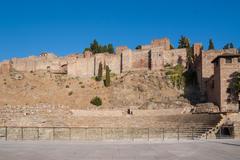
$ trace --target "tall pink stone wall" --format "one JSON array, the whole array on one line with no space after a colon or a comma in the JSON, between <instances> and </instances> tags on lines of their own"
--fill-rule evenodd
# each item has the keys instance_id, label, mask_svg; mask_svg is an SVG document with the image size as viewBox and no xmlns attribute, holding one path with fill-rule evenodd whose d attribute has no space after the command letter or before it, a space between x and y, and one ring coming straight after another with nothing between
<instances>
[{"instance_id":1,"label":"tall pink stone wall","mask_svg":"<svg viewBox=\"0 0 240 160\"><path fill-rule=\"evenodd\" d=\"M150 68L153 70L163 69L164 67L164 60L163 55L164 51L163 50L159 50L159 48L155 48L151 50L151 55L150 59L151 58L150 62L151 62Z\"/></svg>"},{"instance_id":2,"label":"tall pink stone wall","mask_svg":"<svg viewBox=\"0 0 240 160\"><path fill-rule=\"evenodd\" d=\"M62 71L61 65L67 64L67 60L62 58L55 57L51 57L39 56L40 57L36 57L18 58L14 58L11 60L12 64L12 66L15 70L20 71L24 71L28 72L33 71L45 71L47 70L52 71L56 73L58 72L61 73Z\"/></svg>"},{"instance_id":3,"label":"tall pink stone wall","mask_svg":"<svg viewBox=\"0 0 240 160\"><path fill-rule=\"evenodd\" d=\"M129 48L128 50L124 50L121 55L121 65L120 63L121 68L121 72L123 72L130 71L132 68L132 60L133 54L131 50Z\"/></svg>"},{"instance_id":4,"label":"tall pink stone wall","mask_svg":"<svg viewBox=\"0 0 240 160\"><path fill-rule=\"evenodd\" d=\"M176 49L170 50L170 42L168 38L162 38L164 39L155 40L149 45L144 45L147 47L142 49L132 51L125 46L117 47L118 54L99 53L94 55L86 51L84 55L74 54L68 56L62 57L58 57L53 54L49 53L44 53L37 57L34 56L25 58L14 58L11 60L12 64L12 68L18 71L49 71L53 73L64 73L68 72L68 76L79 77L88 77L96 76L98 71L99 63L102 63L104 68L107 64L109 66L112 73L119 74L123 72L138 70L145 70L150 69L154 70L159 69L163 69L165 64L176 65L181 62L184 66L186 62L186 49Z\"/></svg>"},{"instance_id":5,"label":"tall pink stone wall","mask_svg":"<svg viewBox=\"0 0 240 160\"><path fill-rule=\"evenodd\" d=\"M74 62L68 64L67 68L68 72L68 75L74 77L79 77L86 78L93 77L94 75L94 57L90 57L92 58L83 58L79 59Z\"/></svg>"},{"instance_id":6,"label":"tall pink stone wall","mask_svg":"<svg viewBox=\"0 0 240 160\"><path fill-rule=\"evenodd\" d=\"M186 66L186 60L187 54L186 49L173 49L171 50L164 50L162 54L164 61L164 65L170 64L170 65L174 66L178 64L183 64L181 65Z\"/></svg>"},{"instance_id":7,"label":"tall pink stone wall","mask_svg":"<svg viewBox=\"0 0 240 160\"><path fill-rule=\"evenodd\" d=\"M121 55L115 55L109 54L111 55L106 55L105 63L108 65L111 71L111 73L120 74L121 70L120 66L122 65L120 65L121 61Z\"/></svg>"},{"instance_id":8,"label":"tall pink stone wall","mask_svg":"<svg viewBox=\"0 0 240 160\"><path fill-rule=\"evenodd\" d=\"M132 57L132 66L131 70L135 70L148 69L149 67L149 59L148 61L149 57L149 51L142 50L140 51L137 50L133 52Z\"/></svg>"}]
</instances>

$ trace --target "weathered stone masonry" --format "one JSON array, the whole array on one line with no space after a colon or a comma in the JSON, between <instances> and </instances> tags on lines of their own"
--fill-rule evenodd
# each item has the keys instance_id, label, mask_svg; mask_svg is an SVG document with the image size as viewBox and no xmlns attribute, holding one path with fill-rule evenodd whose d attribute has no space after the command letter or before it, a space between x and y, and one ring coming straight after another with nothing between
<instances>
[{"instance_id":1,"label":"weathered stone masonry","mask_svg":"<svg viewBox=\"0 0 240 160\"><path fill-rule=\"evenodd\" d=\"M104 68L105 68L107 64L110 68L112 73L119 74L123 72L129 71L140 70L150 70L163 69L165 65L169 64L174 66L180 63L184 65L186 64L186 49L176 49L170 50L170 42L168 38L164 38L159 40L155 40L147 47L137 50L131 50L126 47L116 47L116 54L102 53L97 54L93 55L89 50L82 55L71 55L64 57L58 57L50 53L44 53L37 57L34 56L26 58L14 58L10 60L10 61L0 65L1 72L7 72L12 69L19 71L41 71L39 70L47 71L55 73L66 73L72 77L76 77L89 78L97 75L98 68L100 63L102 63Z\"/></svg>"}]
</instances>

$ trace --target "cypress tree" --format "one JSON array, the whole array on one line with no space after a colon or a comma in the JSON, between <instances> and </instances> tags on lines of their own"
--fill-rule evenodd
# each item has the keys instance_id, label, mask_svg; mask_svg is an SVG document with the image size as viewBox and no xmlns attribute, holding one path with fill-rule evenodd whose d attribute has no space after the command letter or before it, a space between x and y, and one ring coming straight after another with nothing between
<instances>
[{"instance_id":1,"label":"cypress tree","mask_svg":"<svg viewBox=\"0 0 240 160\"><path fill-rule=\"evenodd\" d=\"M90 48L91 50L95 55L95 53L99 53L99 45L96 39L90 44Z\"/></svg>"},{"instance_id":2,"label":"cypress tree","mask_svg":"<svg viewBox=\"0 0 240 160\"><path fill-rule=\"evenodd\" d=\"M209 45L208 50L212 50L215 49L214 44L212 39L209 40Z\"/></svg>"},{"instance_id":3,"label":"cypress tree","mask_svg":"<svg viewBox=\"0 0 240 160\"><path fill-rule=\"evenodd\" d=\"M223 49L227 49L234 48L234 47L233 43L227 43L223 48Z\"/></svg>"},{"instance_id":4,"label":"cypress tree","mask_svg":"<svg viewBox=\"0 0 240 160\"><path fill-rule=\"evenodd\" d=\"M104 83L106 87L109 87L110 85L110 70L108 64L106 67L106 78L104 82L106 83Z\"/></svg>"},{"instance_id":5,"label":"cypress tree","mask_svg":"<svg viewBox=\"0 0 240 160\"><path fill-rule=\"evenodd\" d=\"M98 71L98 76L96 78L97 81L101 81L102 80L102 76L103 72L102 63L100 61Z\"/></svg>"}]
</instances>

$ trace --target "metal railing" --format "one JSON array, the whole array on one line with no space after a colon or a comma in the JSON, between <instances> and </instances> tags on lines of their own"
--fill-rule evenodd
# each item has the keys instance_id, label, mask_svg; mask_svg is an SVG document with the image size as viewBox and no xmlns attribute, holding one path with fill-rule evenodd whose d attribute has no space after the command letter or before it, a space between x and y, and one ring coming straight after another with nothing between
<instances>
[{"instance_id":1,"label":"metal railing","mask_svg":"<svg viewBox=\"0 0 240 160\"><path fill-rule=\"evenodd\" d=\"M79 127L16 127L10 126L12 127L0 127L0 140L60 140L80 140L84 141L95 140L132 140L132 141L140 139L146 140L150 141L155 139L162 140L172 139L179 140L188 140L186 139L193 140L203 138L202 136L205 135L205 139L211 138L206 133L213 128L209 126L199 127L192 127L160 128L107 128L97 127L95 128L91 127L87 128ZM234 138L234 133L233 128L229 128L229 133L228 137L226 137L226 132L227 132L226 128L223 130L220 128L216 134L216 138L228 138Z\"/></svg>"}]
</instances>

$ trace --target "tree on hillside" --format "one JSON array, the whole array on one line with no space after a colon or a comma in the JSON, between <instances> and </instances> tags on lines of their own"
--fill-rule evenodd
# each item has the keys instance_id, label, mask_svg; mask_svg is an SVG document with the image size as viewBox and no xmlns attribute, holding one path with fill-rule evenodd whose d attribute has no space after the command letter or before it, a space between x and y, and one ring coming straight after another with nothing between
<instances>
[{"instance_id":1,"label":"tree on hillside","mask_svg":"<svg viewBox=\"0 0 240 160\"><path fill-rule=\"evenodd\" d=\"M91 49L90 48L86 48L85 47L84 52L87 51L91 51Z\"/></svg>"},{"instance_id":2,"label":"tree on hillside","mask_svg":"<svg viewBox=\"0 0 240 160\"><path fill-rule=\"evenodd\" d=\"M112 53L110 54L114 53L114 48L112 44L108 44L108 47L107 48L109 53Z\"/></svg>"},{"instance_id":3,"label":"tree on hillside","mask_svg":"<svg viewBox=\"0 0 240 160\"><path fill-rule=\"evenodd\" d=\"M108 52L108 46L107 45L104 45L99 47L100 48L98 53L103 53Z\"/></svg>"},{"instance_id":4,"label":"tree on hillside","mask_svg":"<svg viewBox=\"0 0 240 160\"><path fill-rule=\"evenodd\" d=\"M209 40L209 45L208 50L212 50L215 49L214 44L212 39Z\"/></svg>"},{"instance_id":5,"label":"tree on hillside","mask_svg":"<svg viewBox=\"0 0 240 160\"><path fill-rule=\"evenodd\" d=\"M109 87L111 82L109 81L111 81L110 78L110 73L111 71L108 65L106 67L106 78L104 82L104 85L107 87Z\"/></svg>"},{"instance_id":6,"label":"tree on hillside","mask_svg":"<svg viewBox=\"0 0 240 160\"><path fill-rule=\"evenodd\" d=\"M99 64L98 73L97 77L96 78L97 81L101 81L102 79L103 69L101 61Z\"/></svg>"},{"instance_id":7,"label":"tree on hillside","mask_svg":"<svg viewBox=\"0 0 240 160\"><path fill-rule=\"evenodd\" d=\"M194 56L193 47L191 47L189 38L185 37L186 36L181 36L178 43L178 48L186 48L187 52L187 67L188 69L191 68L192 65L194 60Z\"/></svg>"},{"instance_id":8,"label":"tree on hillside","mask_svg":"<svg viewBox=\"0 0 240 160\"><path fill-rule=\"evenodd\" d=\"M90 44L90 48L85 48L84 52L85 51L86 51L88 50L92 52L93 54L100 53L109 52L107 53L113 54L114 52L114 48L112 44L104 45L100 45L96 39Z\"/></svg>"},{"instance_id":9,"label":"tree on hillside","mask_svg":"<svg viewBox=\"0 0 240 160\"><path fill-rule=\"evenodd\" d=\"M234 48L234 47L233 43L226 43L228 44L224 45L223 49L229 49Z\"/></svg>"},{"instance_id":10,"label":"tree on hillside","mask_svg":"<svg viewBox=\"0 0 240 160\"><path fill-rule=\"evenodd\" d=\"M94 53L99 53L100 49L99 45L96 39L94 39L94 41L90 44L90 48L93 53L96 54Z\"/></svg>"},{"instance_id":11,"label":"tree on hillside","mask_svg":"<svg viewBox=\"0 0 240 160\"><path fill-rule=\"evenodd\" d=\"M190 42L189 38L185 37L186 36L181 36L181 38L179 40L178 44L178 48L190 48Z\"/></svg>"}]
</instances>

